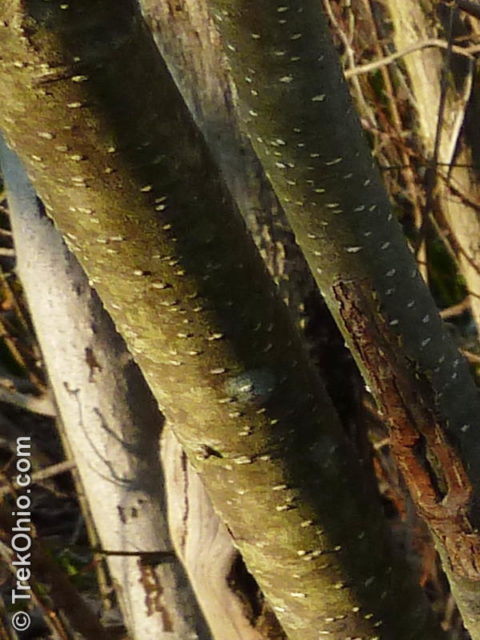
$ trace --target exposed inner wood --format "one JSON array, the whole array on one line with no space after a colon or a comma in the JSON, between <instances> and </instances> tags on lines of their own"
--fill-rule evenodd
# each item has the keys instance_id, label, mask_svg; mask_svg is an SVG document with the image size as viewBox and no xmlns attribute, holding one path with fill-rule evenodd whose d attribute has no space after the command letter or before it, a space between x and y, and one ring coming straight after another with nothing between
<instances>
[{"instance_id":1,"label":"exposed inner wood","mask_svg":"<svg viewBox=\"0 0 480 640\"><path fill-rule=\"evenodd\" d=\"M362 368L368 372L370 385L389 429L391 446L418 510L425 517L434 534L445 544L452 570L460 576L480 582L480 536L470 523L469 514L472 486L461 459L445 434L445 425L441 424L435 409L435 400L428 379L416 371L413 363L400 363L398 356L398 337L379 309L376 315L365 315L364 309L368 308L364 301L365 295L357 283L341 282L333 286L335 296L338 301L341 316L356 345Z\"/></svg>"}]
</instances>

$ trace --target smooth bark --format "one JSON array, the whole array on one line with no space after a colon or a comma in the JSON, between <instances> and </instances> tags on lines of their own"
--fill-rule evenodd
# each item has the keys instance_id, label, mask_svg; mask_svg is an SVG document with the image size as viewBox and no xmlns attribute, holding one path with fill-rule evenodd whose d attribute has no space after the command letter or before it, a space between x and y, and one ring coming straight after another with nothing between
<instances>
[{"instance_id":1,"label":"smooth bark","mask_svg":"<svg viewBox=\"0 0 480 640\"><path fill-rule=\"evenodd\" d=\"M388 199L351 102L320 4L315 0L291 0L278 4L267 3L260 6L251 0L211 0L211 6L223 39L242 105L243 124L265 168L325 298L338 323L390 429L391 445L416 505L434 533L449 575L469 585L467 600L478 599L480 539L480 445L477 428L480 412L479 396L466 363L443 328L434 303L417 270L398 221L394 218Z\"/></svg>"},{"instance_id":2,"label":"smooth bark","mask_svg":"<svg viewBox=\"0 0 480 640\"><path fill-rule=\"evenodd\" d=\"M90 277L138 363L191 461L200 473L215 506L227 524L247 564L258 581L292 640L316 640L322 631L333 639L362 636L374 638L380 633L393 638L438 638L440 633L431 621L418 588L391 554L380 515L328 399L257 252L217 175L213 163L156 51L133 2L96 1L87 6L12 1L0 13L0 86L4 99L0 108L0 123L26 163L37 190Z\"/></svg>"},{"instance_id":3,"label":"smooth bark","mask_svg":"<svg viewBox=\"0 0 480 640\"><path fill-rule=\"evenodd\" d=\"M147 637L181 640L210 638L182 568L174 553L168 530L165 495L159 457L159 440L163 425L163 419L145 382L75 258L71 255L51 221L42 213L41 206L18 158L0 140L0 164L5 180L17 260L17 270L21 279L74 460L82 482L103 549L110 552L106 557L127 627L132 639L142 640Z\"/></svg>"},{"instance_id":4,"label":"smooth bark","mask_svg":"<svg viewBox=\"0 0 480 640\"><path fill-rule=\"evenodd\" d=\"M447 70L448 59L435 48L412 54L404 62L411 86L420 140L427 158L432 158L438 144L437 160L440 165L432 169L439 174L438 180L437 207L444 217L458 247L458 261L470 296L472 313L478 328L480 324L480 261L478 257L480 246L480 224L477 204L480 192L478 169L474 165L474 152L471 144L473 136L477 136L477 127L471 129L478 110L478 91L475 86L478 77L472 62L454 57L450 60L451 69ZM434 8L429 3L421 5L410 0L405 0L401 3L388 2L387 7L392 19L394 40L398 49L402 49L416 41L436 36L440 23L434 20ZM449 576L453 592L467 627L474 638L480 637L480 613L478 581L473 581L452 571L440 545L439 549ZM459 26L454 19L452 37L457 33ZM441 126L437 133L437 117L441 117ZM442 113L438 110L442 98L444 102ZM445 96L441 97L443 85Z\"/></svg>"},{"instance_id":5,"label":"smooth bark","mask_svg":"<svg viewBox=\"0 0 480 640\"><path fill-rule=\"evenodd\" d=\"M208 10L208 0L184 0L181 5L174 0L141 0L148 26L172 76L205 139L230 193L254 240L281 295L307 343L309 351L318 366L328 392L331 397L348 433L354 436L359 456L366 460L365 468L369 466L366 432L358 423L358 406L356 400L363 384L344 344L344 340L322 298L281 206L245 133L241 130L238 109L238 100L216 25Z\"/></svg>"},{"instance_id":6,"label":"smooth bark","mask_svg":"<svg viewBox=\"0 0 480 640\"><path fill-rule=\"evenodd\" d=\"M251 575L246 572L241 556L232 544L232 538L227 528L215 512L199 476L193 468L171 430L166 430L163 435L161 451L166 480L168 499L168 516L172 540L178 555L184 564L193 588L214 636L219 640L284 640L286 637L269 605Z\"/></svg>"},{"instance_id":7,"label":"smooth bark","mask_svg":"<svg viewBox=\"0 0 480 640\"><path fill-rule=\"evenodd\" d=\"M18 158L0 141L0 164L5 178L17 259L17 269L25 290L50 378L65 425L65 434L81 477L88 502L93 506L94 518L101 540L101 548L108 550L107 560L131 638L170 638L210 638L195 603L195 597L174 555L172 544L179 553L213 637L219 640L263 640L281 637L281 630L262 635L262 601L241 583L234 590L230 584L239 555L232 545L231 536L214 511L198 476L191 466L172 432L164 422L143 379L75 258L69 252L51 222L45 216ZM167 504L170 517L171 535L167 523ZM160 455L163 460L163 475L159 466ZM170 619L172 631L165 628Z\"/></svg>"},{"instance_id":8,"label":"smooth bark","mask_svg":"<svg viewBox=\"0 0 480 640\"><path fill-rule=\"evenodd\" d=\"M251 233L254 240L295 320L301 324L306 323L305 300L315 294L316 287L302 253L296 244L290 227L247 137L241 130L233 86L217 29L209 13L207 0L185 0L181 6L174 0L140 0L146 19L158 47L197 125L202 132L232 196Z\"/></svg>"}]
</instances>

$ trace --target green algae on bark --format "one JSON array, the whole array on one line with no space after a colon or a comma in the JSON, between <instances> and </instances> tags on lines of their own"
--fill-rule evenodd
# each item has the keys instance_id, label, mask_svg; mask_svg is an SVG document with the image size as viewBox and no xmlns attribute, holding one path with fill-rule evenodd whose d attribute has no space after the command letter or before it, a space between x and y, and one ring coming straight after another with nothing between
<instances>
[{"instance_id":1,"label":"green algae on bark","mask_svg":"<svg viewBox=\"0 0 480 640\"><path fill-rule=\"evenodd\" d=\"M418 587L400 560L394 559L384 533L382 517L325 392L302 347L285 308L219 178L216 169L157 52L134 1L94 0L86 7L71 3L12 0L0 10L0 125L23 160L49 212L80 261L144 373L155 396L208 489L215 506L228 525L241 552L292 640L316 640L321 633L335 640L350 638L441 638Z\"/></svg>"},{"instance_id":2,"label":"green algae on bark","mask_svg":"<svg viewBox=\"0 0 480 640\"><path fill-rule=\"evenodd\" d=\"M479 594L480 514L480 443L477 435L480 412L479 395L467 366L443 326L430 294L420 276L401 229L392 212L387 196L352 104L321 6L316 0L288 0L261 4L248 0L210 0L212 11L221 33L239 96L244 126L285 211L316 280L389 426L392 447L418 509L431 528L451 579L465 585L464 615L471 611L472 593ZM461 589L457 591L458 605L462 608Z\"/></svg>"}]
</instances>

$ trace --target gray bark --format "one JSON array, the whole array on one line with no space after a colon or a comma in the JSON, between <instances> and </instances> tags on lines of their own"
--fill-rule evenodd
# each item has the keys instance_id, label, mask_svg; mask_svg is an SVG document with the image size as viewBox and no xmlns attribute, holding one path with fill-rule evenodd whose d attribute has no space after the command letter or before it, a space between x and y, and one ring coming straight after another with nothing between
<instances>
[{"instance_id":1,"label":"gray bark","mask_svg":"<svg viewBox=\"0 0 480 640\"><path fill-rule=\"evenodd\" d=\"M50 220L41 212L41 206L18 158L0 140L0 165L4 174L17 259L17 270L22 282L65 430L103 548L117 553L106 557L131 640L152 637L168 640L208 640L209 636L181 566L175 556L168 531L165 495L159 457L159 442L163 419L146 384L75 258L70 253Z\"/></svg>"},{"instance_id":2,"label":"gray bark","mask_svg":"<svg viewBox=\"0 0 480 640\"><path fill-rule=\"evenodd\" d=\"M294 0L278 5L231 0L212 0L211 5L222 37L242 104L243 124L265 168L325 298L389 426L391 446L420 513L428 523L436 539L448 574L468 585L468 602L480 583L478 556L480 549L480 446L476 427L480 413L479 395L465 362L444 329L434 303L419 274L400 227L394 216L351 101L319 2Z\"/></svg>"},{"instance_id":3,"label":"gray bark","mask_svg":"<svg viewBox=\"0 0 480 640\"><path fill-rule=\"evenodd\" d=\"M157 45L188 107L205 138L232 196L250 231L281 293L296 321L302 326L307 319L305 315L305 299L315 293L316 287L302 253L296 244L282 208L268 181L247 137L241 130L233 86L217 29L209 13L206 0L186 0L180 5L174 0L141 0L140 2Z\"/></svg>"},{"instance_id":4,"label":"gray bark","mask_svg":"<svg viewBox=\"0 0 480 640\"><path fill-rule=\"evenodd\" d=\"M215 506L227 524L245 560L292 640L317 640L320 632L339 640L346 636L439 638L442 634L431 620L422 595L403 564L392 554L381 514L317 375L310 363L275 288L161 60L133 2L95 1L86 8L12 1L0 14L0 88L5 99L0 107L0 124L23 158L44 202L81 262L128 345L191 461L200 473Z\"/></svg>"},{"instance_id":5,"label":"gray bark","mask_svg":"<svg viewBox=\"0 0 480 640\"><path fill-rule=\"evenodd\" d=\"M432 169L437 172L437 207L443 215L458 250L458 263L469 294L472 314L476 324L480 328L480 224L477 204L480 194L478 167L475 167L475 155L467 133L475 136L467 122L478 117L478 91L475 86L478 79L473 60L453 56L452 62L451 77L446 84L445 99L436 161L440 164ZM433 48L413 53L405 58L404 62L412 90L412 106L416 112L420 146L428 160L433 159L437 135L437 119L444 74L449 72L444 67L447 63L444 52ZM428 5L422 6L415 2L406 1L401 3L389 2L387 6L394 28L394 39L397 49L401 50L419 41L436 37L440 26L433 13L434 8Z\"/></svg>"},{"instance_id":6,"label":"gray bark","mask_svg":"<svg viewBox=\"0 0 480 640\"><path fill-rule=\"evenodd\" d=\"M190 581L214 636L219 640L284 640L285 636L269 606L264 600L253 580L245 575L239 553L232 544L232 539L226 527L215 512L201 480L187 459L172 431L166 430L163 437L161 450L167 485L169 525L174 546L187 571Z\"/></svg>"}]
</instances>

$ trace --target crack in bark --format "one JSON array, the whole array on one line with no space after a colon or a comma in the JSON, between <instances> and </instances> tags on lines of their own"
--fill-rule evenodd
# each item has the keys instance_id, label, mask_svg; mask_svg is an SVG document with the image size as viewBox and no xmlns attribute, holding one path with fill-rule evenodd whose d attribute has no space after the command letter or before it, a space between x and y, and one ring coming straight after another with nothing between
<instances>
[{"instance_id":1,"label":"crack in bark","mask_svg":"<svg viewBox=\"0 0 480 640\"><path fill-rule=\"evenodd\" d=\"M229 589L240 602L245 616L248 620L253 628L257 630L262 637L269 640L288 640L280 625L270 604L269 604L255 579L248 570L241 555L237 552L232 562L230 571L226 577L226 581Z\"/></svg>"},{"instance_id":2,"label":"crack in bark","mask_svg":"<svg viewBox=\"0 0 480 640\"><path fill-rule=\"evenodd\" d=\"M189 479L188 460L186 455L182 450L181 457L181 468L183 480L183 496L184 500L183 503L184 507L182 511L182 520L181 535L179 538L179 545L181 557L185 558L186 553L188 529L190 512L190 507L188 491L189 491Z\"/></svg>"},{"instance_id":3,"label":"crack in bark","mask_svg":"<svg viewBox=\"0 0 480 640\"><path fill-rule=\"evenodd\" d=\"M145 590L145 604L147 608L147 614L152 616L155 612L159 612L162 618L163 630L167 632L173 632L172 616L166 607L163 601L163 594L164 590L160 582L158 574L152 564L147 564L139 559L138 566L141 576L140 581Z\"/></svg>"},{"instance_id":4,"label":"crack in bark","mask_svg":"<svg viewBox=\"0 0 480 640\"><path fill-rule=\"evenodd\" d=\"M473 489L460 456L447 438L442 418L437 413L434 392L426 374L416 370L415 365L402 352L400 337L389 325L381 313L366 315L364 310L370 307L365 302L366 295L362 282L348 282L342 281L332 287L344 325L352 340L356 358L378 400L378 407L388 426L392 450L418 509L446 550L453 572L472 581L480 581L480 536L469 521L469 509Z\"/></svg>"}]
</instances>

